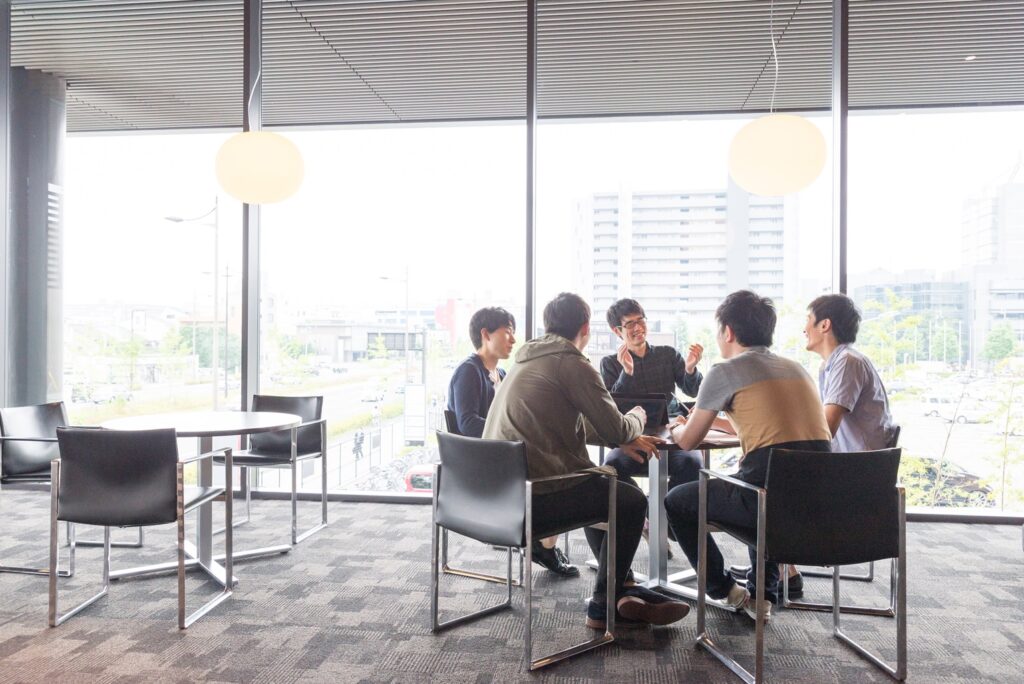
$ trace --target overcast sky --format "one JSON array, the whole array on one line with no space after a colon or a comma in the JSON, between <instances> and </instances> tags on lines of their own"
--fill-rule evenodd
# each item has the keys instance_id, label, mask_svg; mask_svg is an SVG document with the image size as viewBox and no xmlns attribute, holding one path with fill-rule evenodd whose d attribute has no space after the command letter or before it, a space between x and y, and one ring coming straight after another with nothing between
<instances>
[{"instance_id":1,"label":"overcast sky","mask_svg":"<svg viewBox=\"0 0 1024 684\"><path fill-rule=\"evenodd\" d=\"M412 304L431 305L448 296L476 296L521 304L524 290L524 125L500 125L356 128L287 133L301 148L307 169L304 184L292 199L263 208L265 291L304 307L366 303L366 308L403 306L407 264ZM70 136L66 147L65 296L68 304L91 304L104 299L191 306L194 297L208 303L212 280L213 217L174 225L164 216L197 216L212 208L217 191L212 160L225 134ZM850 273L880 268L898 271L916 268L951 269L959 266L962 203L1007 181L1024 153L1022 112L964 112L852 116L850 120ZM544 124L538 132L538 244L539 300L571 286L573 212L576 202L595 192L621 189L687 191L726 188L726 155L731 138L748 118ZM797 196L802 276L827 277L831 245L831 177L828 164L821 178ZM234 277L239 269L240 204L221 195L219 218L221 276L227 262ZM831 119L814 119L829 139ZM237 292L238 278L228 280Z\"/></svg>"}]
</instances>

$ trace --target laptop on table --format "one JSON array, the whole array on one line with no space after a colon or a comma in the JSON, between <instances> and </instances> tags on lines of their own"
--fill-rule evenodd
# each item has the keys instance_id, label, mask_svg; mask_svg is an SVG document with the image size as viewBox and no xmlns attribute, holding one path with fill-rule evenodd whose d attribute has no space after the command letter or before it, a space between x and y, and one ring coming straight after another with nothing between
<instances>
[{"instance_id":1,"label":"laptop on table","mask_svg":"<svg viewBox=\"0 0 1024 684\"><path fill-rule=\"evenodd\" d=\"M667 428L668 420L668 405L669 399L666 395L658 393L621 393L613 392L611 395L621 413L625 414L638 405L642 407L647 415L647 419L643 434L660 438L665 441L672 441Z\"/></svg>"}]
</instances>

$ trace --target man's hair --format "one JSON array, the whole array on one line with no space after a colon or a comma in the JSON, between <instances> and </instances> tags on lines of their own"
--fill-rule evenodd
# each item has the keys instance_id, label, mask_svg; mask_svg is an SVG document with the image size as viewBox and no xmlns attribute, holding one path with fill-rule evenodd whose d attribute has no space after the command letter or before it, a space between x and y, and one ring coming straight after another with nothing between
<instances>
[{"instance_id":1,"label":"man's hair","mask_svg":"<svg viewBox=\"0 0 1024 684\"><path fill-rule=\"evenodd\" d=\"M481 330L485 329L491 334L500 328L509 327L515 330L515 320L513 315L501 307L488 307L476 311L471 318L469 326L470 337L475 349L479 349L483 343Z\"/></svg>"},{"instance_id":2,"label":"man's hair","mask_svg":"<svg viewBox=\"0 0 1024 684\"><path fill-rule=\"evenodd\" d=\"M720 330L729 325L738 343L744 347L761 346L771 347L777 319L775 308L770 298L759 296L750 290L741 290L729 294L718 307L715 314Z\"/></svg>"},{"instance_id":3,"label":"man's hair","mask_svg":"<svg viewBox=\"0 0 1024 684\"><path fill-rule=\"evenodd\" d=\"M861 315L852 299L843 294L830 294L820 296L813 300L808 307L815 319L816 323L827 319L831 320L832 331L837 341L842 344L854 343L857 337Z\"/></svg>"},{"instance_id":4,"label":"man's hair","mask_svg":"<svg viewBox=\"0 0 1024 684\"><path fill-rule=\"evenodd\" d=\"M571 340L575 339L583 326L589 322L591 314L590 307L578 294L563 292L558 295L545 306L543 313L543 320L546 334L556 334Z\"/></svg>"},{"instance_id":5,"label":"man's hair","mask_svg":"<svg viewBox=\"0 0 1024 684\"><path fill-rule=\"evenodd\" d=\"M629 315L638 314L643 317L646 317L644 310L640 304L634 299L625 298L617 301L608 308L606 316L609 326L616 329L622 325L622 319Z\"/></svg>"}]
</instances>

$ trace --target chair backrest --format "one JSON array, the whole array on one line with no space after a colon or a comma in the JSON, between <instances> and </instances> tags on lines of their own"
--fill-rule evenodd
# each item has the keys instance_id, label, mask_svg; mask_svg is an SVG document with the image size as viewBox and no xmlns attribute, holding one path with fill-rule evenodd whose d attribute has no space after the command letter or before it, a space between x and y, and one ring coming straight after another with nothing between
<instances>
[{"instance_id":1,"label":"chair backrest","mask_svg":"<svg viewBox=\"0 0 1024 684\"><path fill-rule=\"evenodd\" d=\"M165 524L176 521L176 494L178 453L175 429L137 430L128 431L66 427L57 429L61 458L58 506L58 519L77 523L108 526L127 526Z\"/></svg>"},{"instance_id":2,"label":"chair backrest","mask_svg":"<svg viewBox=\"0 0 1024 684\"><path fill-rule=\"evenodd\" d=\"M0 444L0 479L4 482L21 480L50 481L50 462L59 456L58 444L54 442L5 441ZM56 428L68 424L64 402L55 402L41 405L18 407L0 408L0 436L25 438L56 438Z\"/></svg>"},{"instance_id":3,"label":"chair backrest","mask_svg":"<svg viewBox=\"0 0 1024 684\"><path fill-rule=\"evenodd\" d=\"M527 463L524 443L466 437L437 431L441 468L434 482L437 509L435 522L454 532L490 544L505 546L522 546L525 538L525 527Z\"/></svg>"},{"instance_id":4,"label":"chair backrest","mask_svg":"<svg viewBox=\"0 0 1024 684\"><path fill-rule=\"evenodd\" d=\"M298 397L288 396L254 395L252 405L252 411L289 413L300 416L304 422L318 420L322 417L323 396L304 396ZM250 437L250 450L258 453L289 455L291 449L290 430L283 430L274 432L255 434ZM297 453L304 454L323 451L320 425L301 427L297 432Z\"/></svg>"},{"instance_id":5,"label":"chair backrest","mask_svg":"<svg viewBox=\"0 0 1024 684\"><path fill-rule=\"evenodd\" d=\"M447 432L451 434L460 435L462 434L458 427L457 416L454 411L445 408L444 415Z\"/></svg>"},{"instance_id":6,"label":"chair backrest","mask_svg":"<svg viewBox=\"0 0 1024 684\"><path fill-rule=\"evenodd\" d=\"M897 447L899 443L899 439L901 432L901 425L895 425L892 432L888 443L886 448L893 448Z\"/></svg>"},{"instance_id":7,"label":"chair backrest","mask_svg":"<svg viewBox=\"0 0 1024 684\"><path fill-rule=\"evenodd\" d=\"M901 450L897 448L866 452L840 453L773 449L769 457L767 480L766 541L768 558L777 562L812 565L844 565L896 557L899 550L899 519L896 483Z\"/></svg>"}]
</instances>

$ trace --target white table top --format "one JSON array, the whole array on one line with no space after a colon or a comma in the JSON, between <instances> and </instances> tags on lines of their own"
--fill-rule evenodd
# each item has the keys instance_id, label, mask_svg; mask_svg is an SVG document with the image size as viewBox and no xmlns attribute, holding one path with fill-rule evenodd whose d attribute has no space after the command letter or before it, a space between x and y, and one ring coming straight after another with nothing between
<instances>
[{"instance_id":1,"label":"white table top","mask_svg":"<svg viewBox=\"0 0 1024 684\"><path fill-rule=\"evenodd\" d=\"M118 430L138 430L168 428L174 428L180 437L205 437L252 434L290 428L302 423L301 417L293 414L268 412L208 411L178 412L144 415L113 419L102 423L103 428Z\"/></svg>"}]
</instances>

